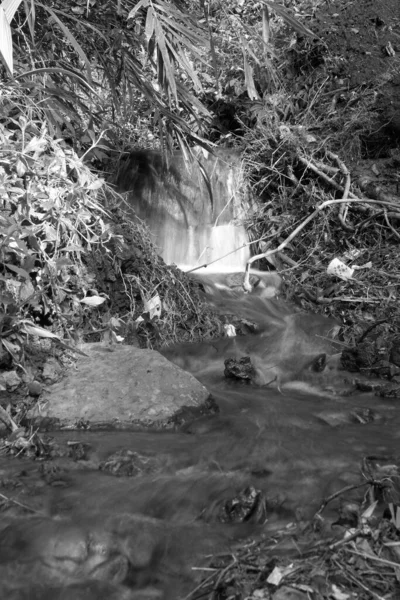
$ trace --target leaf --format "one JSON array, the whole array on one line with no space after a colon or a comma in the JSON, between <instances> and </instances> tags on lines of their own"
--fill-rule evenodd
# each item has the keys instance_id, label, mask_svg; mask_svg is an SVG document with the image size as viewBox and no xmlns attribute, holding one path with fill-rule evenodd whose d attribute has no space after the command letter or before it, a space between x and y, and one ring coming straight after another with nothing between
<instances>
[{"instance_id":1,"label":"leaf","mask_svg":"<svg viewBox=\"0 0 400 600\"><path fill-rule=\"evenodd\" d=\"M37 336L43 338L49 338L56 339L60 341L61 341L58 335L55 334L50 331L38 326L34 326L24 323L24 327L23 331L28 334L30 335Z\"/></svg>"},{"instance_id":2,"label":"leaf","mask_svg":"<svg viewBox=\"0 0 400 600\"><path fill-rule=\"evenodd\" d=\"M177 103L178 102L175 77L173 68L167 48L166 41L163 29L157 20L155 22L155 35L157 47L158 64L157 62L158 70L158 77L160 85L165 89L171 88L170 89Z\"/></svg>"},{"instance_id":3,"label":"leaf","mask_svg":"<svg viewBox=\"0 0 400 600\"><path fill-rule=\"evenodd\" d=\"M319 37L306 27L285 9L284 7L269 0L262 0L263 3L275 11L275 13L282 17L283 20L296 31L299 35L308 36L314 38Z\"/></svg>"},{"instance_id":4,"label":"leaf","mask_svg":"<svg viewBox=\"0 0 400 600\"><path fill-rule=\"evenodd\" d=\"M9 73L12 75L13 73L13 50L10 23L5 10L4 1L0 6L0 56Z\"/></svg>"},{"instance_id":5,"label":"leaf","mask_svg":"<svg viewBox=\"0 0 400 600\"><path fill-rule=\"evenodd\" d=\"M5 264L5 266L9 269L13 271L25 279L29 279L29 274L25 269L18 267L14 265L9 264Z\"/></svg>"},{"instance_id":6,"label":"leaf","mask_svg":"<svg viewBox=\"0 0 400 600\"><path fill-rule=\"evenodd\" d=\"M55 13L51 8L43 4L42 3L42 7L50 14L52 18L59 27L63 33L78 55L84 63L86 67L86 71L88 79L91 84L93 83L92 78L92 72L90 62L83 49L78 42L71 32Z\"/></svg>"},{"instance_id":7,"label":"leaf","mask_svg":"<svg viewBox=\"0 0 400 600\"><path fill-rule=\"evenodd\" d=\"M14 16L14 15L22 1L23 0L3 0L2 5L3 8L7 19L10 24L12 20Z\"/></svg>"},{"instance_id":8,"label":"leaf","mask_svg":"<svg viewBox=\"0 0 400 600\"><path fill-rule=\"evenodd\" d=\"M22 284L20 288L19 294L19 298L20 302L26 302L29 298L34 296L35 290L30 280L25 280Z\"/></svg>"},{"instance_id":9,"label":"leaf","mask_svg":"<svg viewBox=\"0 0 400 600\"><path fill-rule=\"evenodd\" d=\"M246 53L247 52L243 51L244 67L245 81L248 95L251 100L259 100L260 98L255 86L253 75L253 69L249 63L247 59Z\"/></svg>"},{"instance_id":10,"label":"leaf","mask_svg":"<svg viewBox=\"0 0 400 600\"><path fill-rule=\"evenodd\" d=\"M150 2L150 0L140 0L136 6L130 11L127 18L129 19L133 18L136 14L141 8L145 8L149 6Z\"/></svg>"},{"instance_id":11,"label":"leaf","mask_svg":"<svg viewBox=\"0 0 400 600\"><path fill-rule=\"evenodd\" d=\"M18 159L17 159L15 167L17 173L19 177L23 177L27 170L27 168L25 164L22 160Z\"/></svg>"},{"instance_id":12,"label":"leaf","mask_svg":"<svg viewBox=\"0 0 400 600\"><path fill-rule=\"evenodd\" d=\"M87 190L96 190L101 188L104 184L104 179L101 179L99 178L95 180L86 187Z\"/></svg>"},{"instance_id":13,"label":"leaf","mask_svg":"<svg viewBox=\"0 0 400 600\"><path fill-rule=\"evenodd\" d=\"M109 323L110 327L114 329L119 329L120 325L121 327L122 322L121 320L115 317L111 317Z\"/></svg>"},{"instance_id":14,"label":"leaf","mask_svg":"<svg viewBox=\"0 0 400 600\"><path fill-rule=\"evenodd\" d=\"M154 26L155 20L154 15L154 11L152 7L149 7L147 11L145 30L145 36L147 43L148 43L153 35L154 31Z\"/></svg>"},{"instance_id":15,"label":"leaf","mask_svg":"<svg viewBox=\"0 0 400 600\"><path fill-rule=\"evenodd\" d=\"M81 84L88 88L89 91L98 97L98 95L95 91L85 79L80 75L76 73L70 69L49 67L42 67L44 68L39 68L28 71L15 76L14 79L18 80L26 77L30 77L34 75L45 73L60 75L62 74L73 78L78 80ZM79 99L75 96L74 96L77 100ZM63 123L65 121L59 121Z\"/></svg>"},{"instance_id":16,"label":"leaf","mask_svg":"<svg viewBox=\"0 0 400 600\"><path fill-rule=\"evenodd\" d=\"M91 297L86 297L79 301L82 303L92 307L101 305L102 304L106 301L106 298L99 296L89 296Z\"/></svg>"},{"instance_id":17,"label":"leaf","mask_svg":"<svg viewBox=\"0 0 400 600\"><path fill-rule=\"evenodd\" d=\"M25 148L24 147L23 153L25 154L29 152L38 152L42 153L46 148L47 146L47 142L44 138L40 138L36 136L34 136L29 142Z\"/></svg>"},{"instance_id":18,"label":"leaf","mask_svg":"<svg viewBox=\"0 0 400 600\"><path fill-rule=\"evenodd\" d=\"M364 522L366 522L373 514L378 503L377 499L376 501L372 502L362 514L361 516L361 520Z\"/></svg>"},{"instance_id":19,"label":"leaf","mask_svg":"<svg viewBox=\"0 0 400 600\"><path fill-rule=\"evenodd\" d=\"M2 344L14 359L14 360L20 355L21 351L21 346L3 338L2 339Z\"/></svg>"}]
</instances>

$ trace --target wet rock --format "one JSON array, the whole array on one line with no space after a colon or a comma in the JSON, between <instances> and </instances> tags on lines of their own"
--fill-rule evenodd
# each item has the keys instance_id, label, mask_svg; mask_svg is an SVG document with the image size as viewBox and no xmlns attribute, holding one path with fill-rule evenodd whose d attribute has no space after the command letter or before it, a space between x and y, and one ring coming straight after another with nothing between
<instances>
[{"instance_id":1,"label":"wet rock","mask_svg":"<svg viewBox=\"0 0 400 600\"><path fill-rule=\"evenodd\" d=\"M376 395L385 398L393 398L395 399L400 398L400 386L398 385L384 385L380 387L380 388L376 393Z\"/></svg>"},{"instance_id":2,"label":"wet rock","mask_svg":"<svg viewBox=\"0 0 400 600\"><path fill-rule=\"evenodd\" d=\"M44 364L43 369L42 376L45 382L50 384L58 382L61 379L63 372L62 368L59 362L53 357L49 357Z\"/></svg>"},{"instance_id":3,"label":"wet rock","mask_svg":"<svg viewBox=\"0 0 400 600\"><path fill-rule=\"evenodd\" d=\"M252 380L255 375L255 371L249 356L245 356L238 360L233 358L229 358L224 361L225 367L224 373L225 377L230 378L246 380Z\"/></svg>"},{"instance_id":4,"label":"wet rock","mask_svg":"<svg viewBox=\"0 0 400 600\"><path fill-rule=\"evenodd\" d=\"M385 419L374 410L367 408L358 408L353 411L334 411L330 410L322 411L317 415L318 419L331 426L332 427L338 427L346 425L357 424L364 425L370 423L381 422Z\"/></svg>"},{"instance_id":5,"label":"wet rock","mask_svg":"<svg viewBox=\"0 0 400 600\"><path fill-rule=\"evenodd\" d=\"M112 351L107 347L99 343L83 345L82 350L89 356L80 358L75 370L69 372L63 380L55 384L43 393L40 409L36 406L29 414L30 418L45 419L57 419L61 426L72 427L97 425L102 424L120 426L144 425L153 426L166 426L184 406L199 408L206 407L209 394L205 387L191 375L182 370L155 351L139 349L131 346L118 346Z\"/></svg>"},{"instance_id":6,"label":"wet rock","mask_svg":"<svg viewBox=\"0 0 400 600\"><path fill-rule=\"evenodd\" d=\"M241 492L233 499L226 502L220 514L220 521L224 523L232 523L253 522L260 523L265 521L266 517L265 502L261 491L251 486Z\"/></svg>"},{"instance_id":7,"label":"wet rock","mask_svg":"<svg viewBox=\"0 0 400 600\"><path fill-rule=\"evenodd\" d=\"M162 470L162 463L157 457L151 456L145 456L129 450L119 450L104 461L99 466L100 470L106 471L118 476L136 476L144 474L154 473Z\"/></svg>"},{"instance_id":8,"label":"wet rock","mask_svg":"<svg viewBox=\"0 0 400 600\"><path fill-rule=\"evenodd\" d=\"M18 388L21 383L21 379L18 375L14 369L10 371L3 371L0 375L0 385L3 390L10 392L14 391Z\"/></svg>"},{"instance_id":9,"label":"wet rock","mask_svg":"<svg viewBox=\"0 0 400 600\"><path fill-rule=\"evenodd\" d=\"M370 380L372 381L365 380L361 380L355 379L355 385L357 390L364 392L379 392L379 390L385 385L381 382L383 381Z\"/></svg>"},{"instance_id":10,"label":"wet rock","mask_svg":"<svg viewBox=\"0 0 400 600\"><path fill-rule=\"evenodd\" d=\"M42 386L39 382L35 381L32 381L27 384L28 391L31 396L36 397L40 396L42 392Z\"/></svg>"}]
</instances>

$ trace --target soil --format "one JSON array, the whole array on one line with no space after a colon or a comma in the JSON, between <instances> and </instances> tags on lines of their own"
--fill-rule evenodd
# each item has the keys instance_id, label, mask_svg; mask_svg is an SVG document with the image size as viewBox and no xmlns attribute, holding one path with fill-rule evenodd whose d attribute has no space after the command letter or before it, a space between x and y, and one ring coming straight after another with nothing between
<instances>
[{"instance_id":1,"label":"soil","mask_svg":"<svg viewBox=\"0 0 400 600\"><path fill-rule=\"evenodd\" d=\"M328 51L334 61L335 74L340 88L354 88L360 86L370 86L379 90L380 96L377 101L381 117L382 126L386 129L386 133L396 138L400 136L400 7L398 0L359 0L348 2L341 0L333 0L321 4L310 24L311 29L325 42Z\"/></svg>"}]
</instances>

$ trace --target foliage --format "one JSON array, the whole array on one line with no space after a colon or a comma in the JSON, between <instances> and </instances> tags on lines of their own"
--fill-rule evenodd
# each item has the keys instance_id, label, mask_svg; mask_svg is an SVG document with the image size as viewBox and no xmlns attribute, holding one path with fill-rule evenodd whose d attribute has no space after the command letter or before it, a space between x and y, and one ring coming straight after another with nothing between
<instances>
[{"instance_id":1,"label":"foliage","mask_svg":"<svg viewBox=\"0 0 400 600\"><path fill-rule=\"evenodd\" d=\"M89 133L107 130L108 145L121 150L121 138L129 144L170 146L178 144L185 150L187 143L205 143L205 139L217 140L221 127L217 120L223 106L232 104L239 117L250 119L248 99L257 100L277 82L273 67L274 51L270 42L270 32L276 24L271 22L270 10L279 15L279 22L285 22L300 35L310 35L309 30L285 8L267 0L245 4L242 0L204 3L191 0L122 0L116 5L110 0L99 3L77 0L69 6L60 1L37 0L21 3L7 0L3 3L10 23L10 40L3 38L0 53L9 66L13 41L16 79L27 93L36 97L53 136L70 136L79 154L79 145L86 151Z\"/></svg>"},{"instance_id":2,"label":"foliage","mask_svg":"<svg viewBox=\"0 0 400 600\"><path fill-rule=\"evenodd\" d=\"M125 0L116 6L111 0L94 4L79 0L69 7L59 0L54 2L30 0L19 7L11 24L12 37L15 51L14 68L23 87L40 97L52 134L59 137L66 128L74 139L74 129L82 129L82 123L90 124L90 128L111 127L116 113L130 113L130 105L135 106L135 120L150 110L152 123L164 143L174 136L183 143L183 134L195 141L199 141L181 114L187 114L194 120L207 119L208 112L192 93L191 88L198 91L202 88L192 61L204 61L207 47L207 39L202 28L197 22L197 14L184 12L181 2L172 3L161 0Z\"/></svg>"},{"instance_id":3,"label":"foliage","mask_svg":"<svg viewBox=\"0 0 400 600\"><path fill-rule=\"evenodd\" d=\"M79 311L79 296L86 293L91 285L90 277L86 277L81 255L97 246L103 246L112 235L103 204L106 191L105 183L91 172L64 141L56 140L49 135L45 124L36 119L19 116L18 120L11 117L14 107L21 98L14 98L14 89L4 90L2 109L5 121L0 126L0 195L2 204L0 215L0 251L2 270L0 278L1 292L0 299L1 313L0 334L3 344L10 351L10 344L17 341L19 348L14 348L18 356L22 347L23 336L29 333L45 337L57 337L37 326L36 322L48 325L56 318L61 332L67 334L71 326L69 319L72 310Z\"/></svg>"},{"instance_id":4,"label":"foliage","mask_svg":"<svg viewBox=\"0 0 400 600\"><path fill-rule=\"evenodd\" d=\"M138 335L146 346L159 346L169 342L218 335L220 322L202 305L194 284L189 284L187 277L176 269L167 267L157 255L146 226L131 213L121 213L122 198L92 172L65 141L54 139L37 117L28 117L36 108L22 92L18 95L14 86L3 88L2 121L0 125L0 196L2 204L0 214L0 341L18 364L22 365L27 336L50 338L63 345L69 341L105 339L110 343L121 341L120 333ZM145 307L156 289L164 304L162 314L149 319ZM25 111L26 117L13 118L15 108Z\"/></svg>"}]
</instances>

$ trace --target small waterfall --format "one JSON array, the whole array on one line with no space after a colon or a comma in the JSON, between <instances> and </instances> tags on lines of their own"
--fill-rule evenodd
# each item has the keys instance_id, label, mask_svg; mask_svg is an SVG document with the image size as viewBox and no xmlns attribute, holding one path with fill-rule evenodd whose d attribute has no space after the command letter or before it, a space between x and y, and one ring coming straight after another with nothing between
<instances>
[{"instance_id":1,"label":"small waterfall","mask_svg":"<svg viewBox=\"0 0 400 600\"><path fill-rule=\"evenodd\" d=\"M247 234L242 221L251 206L244 191L243 174L239 153L231 149L219 149L213 155L201 149L194 149L195 161L187 166L181 153L175 153L166 160L159 152L144 150L131 152L122 165L117 178L117 184L120 191L127 192L127 200L141 219L145 220L154 236L154 242L165 261L169 264L173 263L186 270L205 264L210 265L206 270L229 272L243 270L250 255ZM217 262L212 261L225 257Z\"/></svg>"}]
</instances>

